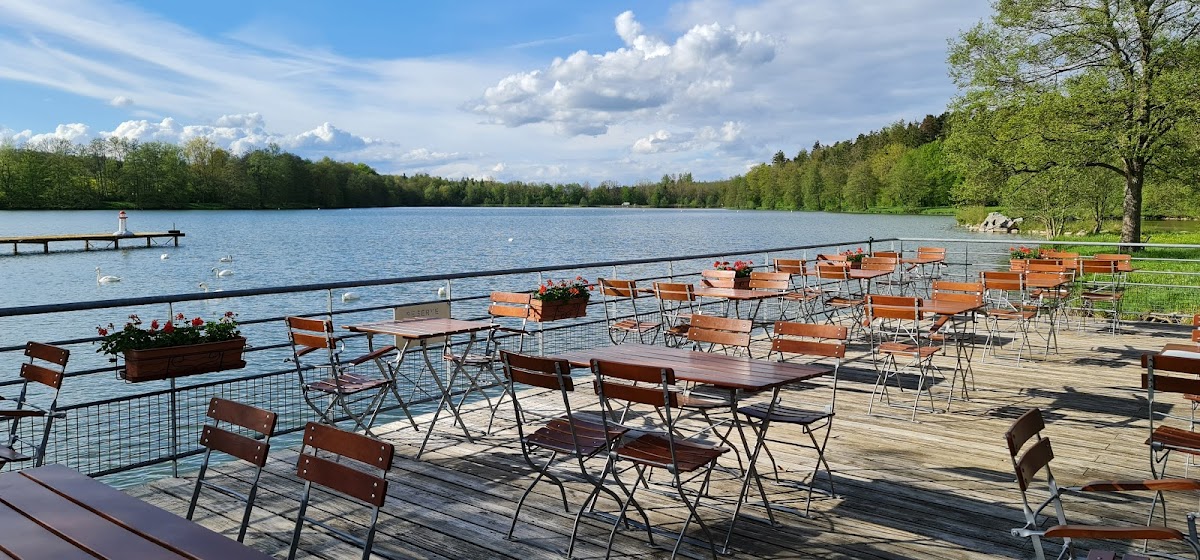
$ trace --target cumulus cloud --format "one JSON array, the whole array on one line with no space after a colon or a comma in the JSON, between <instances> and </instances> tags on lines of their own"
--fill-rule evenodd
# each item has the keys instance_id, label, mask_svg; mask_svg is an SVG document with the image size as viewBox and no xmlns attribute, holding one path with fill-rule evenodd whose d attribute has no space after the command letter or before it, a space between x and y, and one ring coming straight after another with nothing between
<instances>
[{"instance_id":1,"label":"cumulus cloud","mask_svg":"<svg viewBox=\"0 0 1200 560\"><path fill-rule=\"evenodd\" d=\"M647 34L632 12L626 11L615 18L614 27L626 47L601 54L578 51L564 58L555 58L548 67L510 75L485 90L482 97L467 104L465 108L487 118L488 122L513 127L537 123L548 123L559 135L604 135L612 125L650 116L669 118L677 113L688 112L739 87L740 80L775 58L776 41L763 33L741 31L734 26L715 23L695 25L670 44L660 38Z\"/></svg>"},{"instance_id":2,"label":"cumulus cloud","mask_svg":"<svg viewBox=\"0 0 1200 560\"><path fill-rule=\"evenodd\" d=\"M696 131L678 131L674 133L661 129L646 137L640 138L633 143L631 150L636 154L646 154L709 150L721 151L737 144L741 138L743 127L742 123L729 121L724 123L718 128L707 126L703 127Z\"/></svg>"},{"instance_id":3,"label":"cumulus cloud","mask_svg":"<svg viewBox=\"0 0 1200 560\"><path fill-rule=\"evenodd\" d=\"M132 105L134 102L132 98L125 96L121 95L112 98L109 104L115 107L124 107Z\"/></svg>"},{"instance_id":4,"label":"cumulus cloud","mask_svg":"<svg viewBox=\"0 0 1200 560\"><path fill-rule=\"evenodd\" d=\"M25 142L31 145L39 145L50 141L59 140L65 140L75 143L88 138L90 134L90 128L86 125L81 123L59 124L54 132L31 135L26 131Z\"/></svg>"}]
</instances>

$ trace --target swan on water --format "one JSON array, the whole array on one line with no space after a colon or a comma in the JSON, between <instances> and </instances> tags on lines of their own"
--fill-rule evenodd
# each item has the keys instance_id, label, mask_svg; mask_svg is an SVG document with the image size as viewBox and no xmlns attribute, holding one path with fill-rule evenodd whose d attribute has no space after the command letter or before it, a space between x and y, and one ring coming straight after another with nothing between
<instances>
[{"instance_id":1,"label":"swan on water","mask_svg":"<svg viewBox=\"0 0 1200 560\"><path fill-rule=\"evenodd\" d=\"M507 239L508 243L512 243L513 242L513 238L511 237Z\"/></svg>"},{"instance_id":2,"label":"swan on water","mask_svg":"<svg viewBox=\"0 0 1200 560\"><path fill-rule=\"evenodd\" d=\"M226 256L219 257L218 262L226 263L229 262L233 262L234 259L233 259L232 255L226 255Z\"/></svg>"},{"instance_id":3,"label":"swan on water","mask_svg":"<svg viewBox=\"0 0 1200 560\"><path fill-rule=\"evenodd\" d=\"M206 293L210 291L207 282L201 282L197 285ZM220 287L212 290L214 292L219 292L223 291Z\"/></svg>"},{"instance_id":4,"label":"swan on water","mask_svg":"<svg viewBox=\"0 0 1200 560\"><path fill-rule=\"evenodd\" d=\"M101 268L97 266L95 269L96 275L96 280L98 284L112 283L121 281L121 278L117 276L107 275L102 275Z\"/></svg>"},{"instance_id":5,"label":"swan on water","mask_svg":"<svg viewBox=\"0 0 1200 560\"><path fill-rule=\"evenodd\" d=\"M343 303L348 302L355 301L360 299L360 297L357 293L353 292L343 292L340 299Z\"/></svg>"},{"instance_id":6,"label":"swan on water","mask_svg":"<svg viewBox=\"0 0 1200 560\"><path fill-rule=\"evenodd\" d=\"M438 288L437 295L439 299L446 299L447 294L447 290L445 286L442 286Z\"/></svg>"},{"instance_id":7,"label":"swan on water","mask_svg":"<svg viewBox=\"0 0 1200 560\"><path fill-rule=\"evenodd\" d=\"M169 254L165 253L164 253L160 255L160 260L167 260L170 258Z\"/></svg>"},{"instance_id":8,"label":"swan on water","mask_svg":"<svg viewBox=\"0 0 1200 560\"><path fill-rule=\"evenodd\" d=\"M227 269L218 269L216 266L211 269L215 276L220 277L225 277L233 275L234 271Z\"/></svg>"}]
</instances>

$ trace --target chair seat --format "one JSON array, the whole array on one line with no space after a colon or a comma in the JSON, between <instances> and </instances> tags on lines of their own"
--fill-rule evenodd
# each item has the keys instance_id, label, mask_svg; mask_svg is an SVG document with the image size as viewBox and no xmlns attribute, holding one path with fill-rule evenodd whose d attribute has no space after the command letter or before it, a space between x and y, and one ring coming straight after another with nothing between
<instances>
[{"instance_id":1,"label":"chair seat","mask_svg":"<svg viewBox=\"0 0 1200 560\"><path fill-rule=\"evenodd\" d=\"M989 317L993 317L998 319L1021 320L1029 320L1036 316L1036 311L1026 310L988 309L986 313Z\"/></svg>"},{"instance_id":2,"label":"chair seat","mask_svg":"<svg viewBox=\"0 0 1200 560\"><path fill-rule=\"evenodd\" d=\"M460 356L450 354L443 354L443 360L458 364L469 365L484 365L494 363L498 361L498 357L491 354L472 353Z\"/></svg>"},{"instance_id":3,"label":"chair seat","mask_svg":"<svg viewBox=\"0 0 1200 560\"><path fill-rule=\"evenodd\" d=\"M739 407L738 412L746 416L760 420L769 419L773 423L777 422L800 425L810 425L834 416L834 413L823 410L815 410L792 407L776 404L768 416L769 403L757 403L749 406Z\"/></svg>"},{"instance_id":4,"label":"chair seat","mask_svg":"<svg viewBox=\"0 0 1200 560\"><path fill-rule=\"evenodd\" d=\"M1080 295L1080 297L1085 300L1098 301L1113 301L1122 299L1124 294L1123 292L1085 292Z\"/></svg>"},{"instance_id":5,"label":"chair seat","mask_svg":"<svg viewBox=\"0 0 1200 560\"><path fill-rule=\"evenodd\" d=\"M864 299L855 299L840 297L833 297L826 301L827 304L834 307L852 307L864 305Z\"/></svg>"},{"instance_id":6,"label":"chair seat","mask_svg":"<svg viewBox=\"0 0 1200 560\"><path fill-rule=\"evenodd\" d=\"M661 323L643 322L639 322L632 319L627 319L613 323L609 328L615 330L620 330L632 332L637 332L641 333L653 331L659 327Z\"/></svg>"},{"instance_id":7,"label":"chair seat","mask_svg":"<svg viewBox=\"0 0 1200 560\"><path fill-rule=\"evenodd\" d=\"M0 446L0 464L7 462L13 462L29 460L30 457L20 453L11 447L5 446Z\"/></svg>"},{"instance_id":8,"label":"chair seat","mask_svg":"<svg viewBox=\"0 0 1200 560\"><path fill-rule=\"evenodd\" d=\"M664 330L664 334L675 336L686 337L688 332L690 329L690 324L682 324L680 325L673 326Z\"/></svg>"},{"instance_id":9,"label":"chair seat","mask_svg":"<svg viewBox=\"0 0 1200 560\"><path fill-rule=\"evenodd\" d=\"M606 433L603 424L598 417L593 420L586 415L575 415L574 424L578 450L583 456L591 456L604 449L607 443L616 441L627 432L628 428L618 425L609 425ZM576 447L571 440L571 429L569 420L564 416L552 420L525 439L527 443L562 453L571 454L575 453Z\"/></svg>"},{"instance_id":10,"label":"chair seat","mask_svg":"<svg viewBox=\"0 0 1200 560\"><path fill-rule=\"evenodd\" d=\"M932 356L941 350L941 346L923 346L894 342L885 342L878 345L878 350L883 353L890 354L917 355L924 357Z\"/></svg>"},{"instance_id":11,"label":"chair seat","mask_svg":"<svg viewBox=\"0 0 1200 560\"><path fill-rule=\"evenodd\" d=\"M655 433L643 433L634 439L623 443L616 450L618 456L643 465L671 469L671 455L670 448L673 443L678 461L678 472L692 472L714 461L730 449L725 447L713 447Z\"/></svg>"},{"instance_id":12,"label":"chair seat","mask_svg":"<svg viewBox=\"0 0 1200 560\"><path fill-rule=\"evenodd\" d=\"M782 298L789 301L796 301L807 302L821 297L820 292L809 292L787 292Z\"/></svg>"},{"instance_id":13,"label":"chair seat","mask_svg":"<svg viewBox=\"0 0 1200 560\"><path fill-rule=\"evenodd\" d=\"M1159 446L1163 448L1200 456L1200 432L1194 432L1170 426L1157 426L1150 438L1146 440L1146 444Z\"/></svg>"},{"instance_id":14,"label":"chair seat","mask_svg":"<svg viewBox=\"0 0 1200 560\"><path fill-rule=\"evenodd\" d=\"M338 378L337 383L333 380L324 380L312 382L305 385L305 390L312 390L332 394L353 394L367 390L374 389L387 385L389 381L385 379L365 379L358 376L350 375L344 375Z\"/></svg>"}]
</instances>

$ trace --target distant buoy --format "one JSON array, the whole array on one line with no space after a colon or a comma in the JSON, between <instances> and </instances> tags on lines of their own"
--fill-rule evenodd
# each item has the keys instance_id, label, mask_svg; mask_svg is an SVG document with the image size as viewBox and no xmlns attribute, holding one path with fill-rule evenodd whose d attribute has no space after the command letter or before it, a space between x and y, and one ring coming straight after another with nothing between
<instances>
[{"instance_id":1,"label":"distant buoy","mask_svg":"<svg viewBox=\"0 0 1200 560\"><path fill-rule=\"evenodd\" d=\"M167 260L170 258L169 254L163 253L165 254L160 255L160 260Z\"/></svg>"},{"instance_id":2,"label":"distant buoy","mask_svg":"<svg viewBox=\"0 0 1200 560\"><path fill-rule=\"evenodd\" d=\"M341 294L341 300L343 303L353 301L359 300L360 296L353 292L345 292Z\"/></svg>"}]
</instances>

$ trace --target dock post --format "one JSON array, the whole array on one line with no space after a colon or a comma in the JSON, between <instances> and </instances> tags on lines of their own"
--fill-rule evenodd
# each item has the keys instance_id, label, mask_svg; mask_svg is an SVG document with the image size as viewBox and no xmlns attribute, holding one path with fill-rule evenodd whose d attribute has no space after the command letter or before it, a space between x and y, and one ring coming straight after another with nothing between
<instances>
[{"instance_id":1,"label":"dock post","mask_svg":"<svg viewBox=\"0 0 1200 560\"><path fill-rule=\"evenodd\" d=\"M49 242L46 242L43 244L44 248L44 253L47 254L49 253Z\"/></svg>"}]
</instances>

